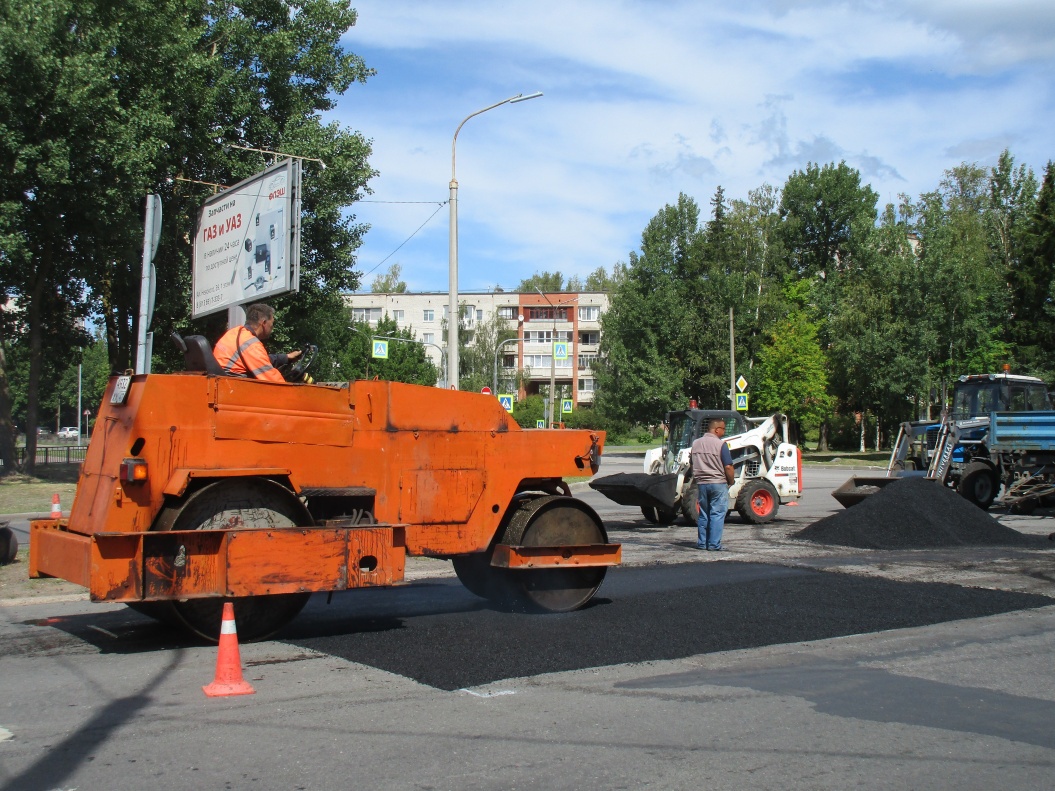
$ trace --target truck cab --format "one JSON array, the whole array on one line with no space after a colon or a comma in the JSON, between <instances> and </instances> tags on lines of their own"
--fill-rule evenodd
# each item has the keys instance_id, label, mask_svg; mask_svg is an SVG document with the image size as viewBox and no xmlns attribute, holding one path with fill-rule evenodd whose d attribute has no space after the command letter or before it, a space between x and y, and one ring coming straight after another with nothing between
<instances>
[{"instance_id":1,"label":"truck cab","mask_svg":"<svg viewBox=\"0 0 1055 791\"><path fill-rule=\"evenodd\" d=\"M1050 397L1043 381L1035 377L1004 374L996 374L961 376L954 387L952 409L952 417L957 420L987 416L994 412L1016 412L1047 411L1051 409Z\"/></svg>"}]
</instances>

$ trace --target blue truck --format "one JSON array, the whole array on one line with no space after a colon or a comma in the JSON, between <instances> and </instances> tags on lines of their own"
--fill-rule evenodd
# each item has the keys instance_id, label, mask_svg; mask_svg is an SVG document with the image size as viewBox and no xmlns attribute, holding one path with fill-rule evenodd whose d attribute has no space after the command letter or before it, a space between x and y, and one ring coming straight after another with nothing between
<instances>
[{"instance_id":1,"label":"blue truck","mask_svg":"<svg viewBox=\"0 0 1055 791\"><path fill-rule=\"evenodd\" d=\"M955 489L966 499L984 509L988 509L1003 489L1001 501L1018 511L1032 510L1043 498L1055 495L1055 414L1051 410L1050 397L1044 382L1034 377L1006 373L962 376L954 387L951 408L940 421L907 422L902 424L884 477L855 476L833 492L833 496L846 507L850 507L899 477L918 476L929 478Z\"/></svg>"}]
</instances>

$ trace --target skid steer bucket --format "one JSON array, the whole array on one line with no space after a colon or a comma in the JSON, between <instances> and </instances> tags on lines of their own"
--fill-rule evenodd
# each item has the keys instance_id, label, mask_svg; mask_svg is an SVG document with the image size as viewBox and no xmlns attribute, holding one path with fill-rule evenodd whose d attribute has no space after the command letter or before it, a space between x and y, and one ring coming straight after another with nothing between
<instances>
[{"instance_id":1,"label":"skid steer bucket","mask_svg":"<svg viewBox=\"0 0 1055 791\"><path fill-rule=\"evenodd\" d=\"M832 496L845 508L849 508L861 502L868 497L878 492L881 488L898 480L898 477L877 477L853 476L841 486L832 492Z\"/></svg>"},{"instance_id":2,"label":"skid steer bucket","mask_svg":"<svg viewBox=\"0 0 1055 791\"><path fill-rule=\"evenodd\" d=\"M670 509L674 507L678 497L676 489L678 474L655 475L644 473L621 473L595 479L590 482L590 487L617 503L624 505Z\"/></svg>"}]
</instances>

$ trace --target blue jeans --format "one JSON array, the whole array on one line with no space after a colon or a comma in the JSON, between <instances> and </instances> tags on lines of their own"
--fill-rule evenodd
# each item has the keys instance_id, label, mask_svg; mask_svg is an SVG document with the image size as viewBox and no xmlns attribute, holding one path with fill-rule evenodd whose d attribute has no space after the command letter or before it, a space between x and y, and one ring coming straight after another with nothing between
<instances>
[{"instance_id":1,"label":"blue jeans","mask_svg":"<svg viewBox=\"0 0 1055 791\"><path fill-rule=\"evenodd\" d=\"M726 514L728 510L729 494L729 486L723 482L713 484L698 484L698 548L716 550L721 549L721 542Z\"/></svg>"}]
</instances>

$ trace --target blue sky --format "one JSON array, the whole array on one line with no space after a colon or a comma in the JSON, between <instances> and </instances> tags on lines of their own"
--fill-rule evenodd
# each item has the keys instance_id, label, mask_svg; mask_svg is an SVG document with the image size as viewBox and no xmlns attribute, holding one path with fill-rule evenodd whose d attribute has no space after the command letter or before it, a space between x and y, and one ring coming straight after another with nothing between
<instances>
[{"instance_id":1,"label":"blue sky","mask_svg":"<svg viewBox=\"0 0 1055 791\"><path fill-rule=\"evenodd\" d=\"M684 191L705 209L718 184L734 199L767 182L780 188L791 171L812 162L847 160L886 202L934 188L945 170L967 160L991 165L1004 147L1039 172L1055 153L1055 2L1051 0L871 0L864 2L745 0L738 2L602 2L595 0L508 2L357 1L358 23L342 41L378 73L340 98L331 118L373 140L371 200L433 203L360 203L351 210L371 227L357 256L365 289L374 275L397 261L411 290L447 290L448 208L436 209L449 195L452 135L464 116L517 93L544 92L543 98L497 108L468 121L458 139L460 289L512 288L539 269L582 275L627 259L649 218ZM426 225L379 269L373 269L425 221Z\"/></svg>"}]
</instances>

